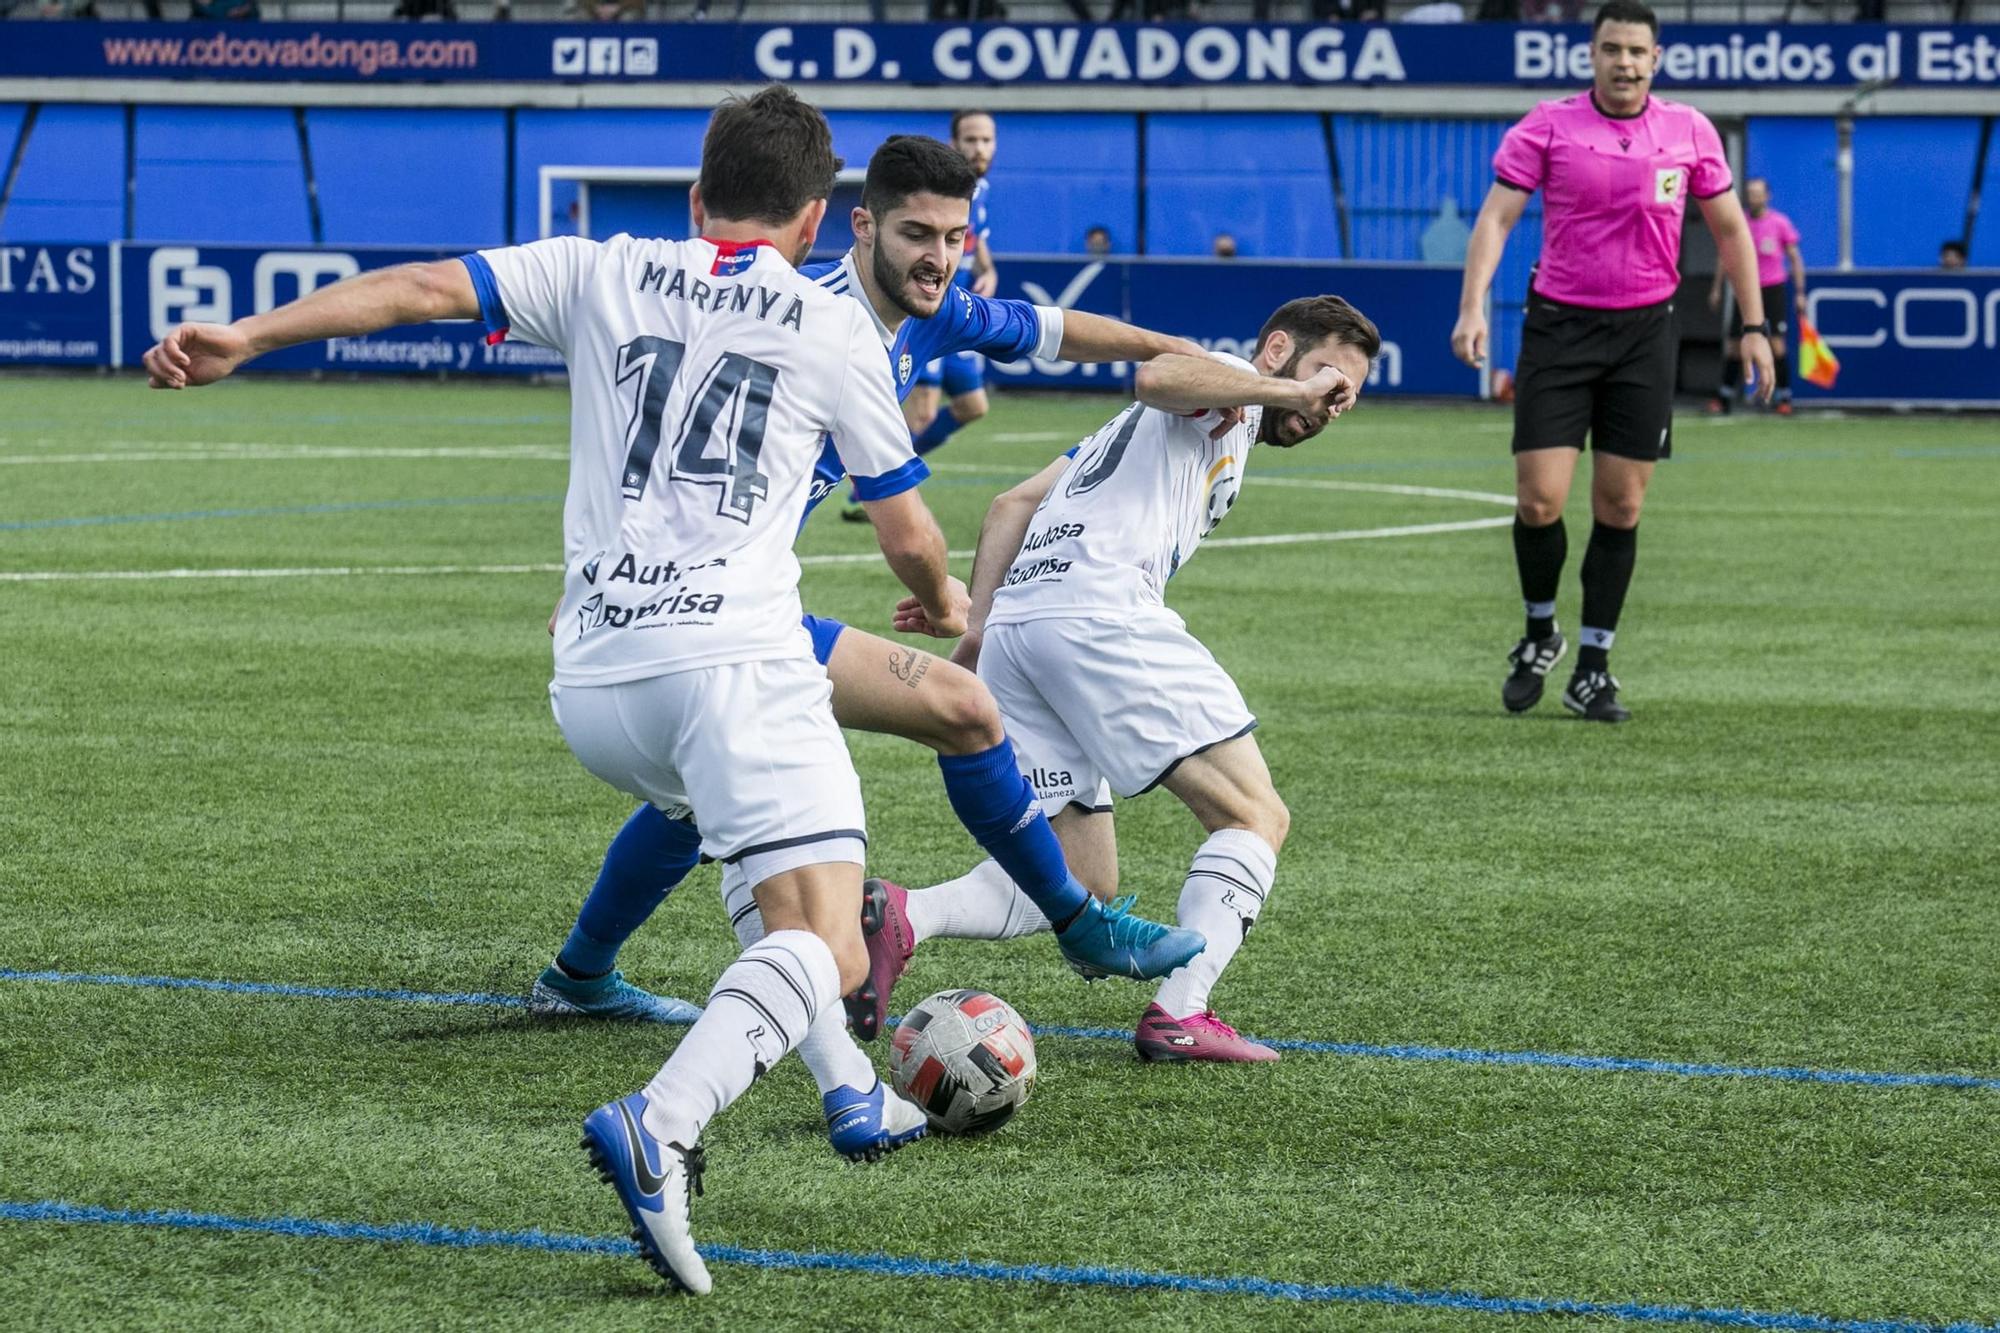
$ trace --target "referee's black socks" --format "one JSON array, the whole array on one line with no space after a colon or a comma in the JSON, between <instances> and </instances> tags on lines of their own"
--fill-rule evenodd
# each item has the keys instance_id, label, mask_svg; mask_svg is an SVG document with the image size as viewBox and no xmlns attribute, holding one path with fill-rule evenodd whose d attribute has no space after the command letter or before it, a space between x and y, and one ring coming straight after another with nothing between
<instances>
[{"instance_id":1,"label":"referee's black socks","mask_svg":"<svg viewBox=\"0 0 2000 1333\"><path fill-rule=\"evenodd\" d=\"M1608 656L1631 579L1636 556L1636 528L1622 529L1594 522L1581 569L1583 589L1582 626L1579 642L1578 670L1608 670Z\"/></svg>"},{"instance_id":2,"label":"referee's black socks","mask_svg":"<svg viewBox=\"0 0 2000 1333\"><path fill-rule=\"evenodd\" d=\"M1567 552L1566 530L1561 518L1544 527L1528 526L1517 512L1513 527L1513 539L1521 588L1527 616L1526 633L1529 639L1545 639L1555 632L1554 605Z\"/></svg>"}]
</instances>

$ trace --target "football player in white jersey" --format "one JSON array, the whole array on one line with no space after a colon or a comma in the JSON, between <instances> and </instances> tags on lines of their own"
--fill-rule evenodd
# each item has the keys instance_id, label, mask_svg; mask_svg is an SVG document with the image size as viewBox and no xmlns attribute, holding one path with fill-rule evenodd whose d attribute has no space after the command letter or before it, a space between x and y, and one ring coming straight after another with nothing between
<instances>
[{"instance_id":1,"label":"football player in white jersey","mask_svg":"<svg viewBox=\"0 0 2000 1333\"><path fill-rule=\"evenodd\" d=\"M1118 870L1109 794L1130 797L1163 786L1187 804L1206 834L1181 890L1177 922L1205 934L1209 948L1164 980L1134 1034L1138 1052L1147 1061L1270 1061L1278 1052L1241 1036L1215 1016L1209 995L1270 894L1289 818L1251 732L1257 724L1232 679L1164 601L1166 585L1235 503L1252 446L1295 447L1355 403L1381 342L1375 326L1338 296L1289 301L1265 322L1251 363L1232 357L1161 356L1138 369L1135 402L1070 454L994 502L983 528L974 567L972 624L954 659L974 663L995 697L1042 808L1049 813L1074 873L1096 892L1114 891ZM1040 928L1034 914L994 862L945 885L893 896L914 937L1006 938ZM1216 438L1214 409L1243 408L1242 422Z\"/></svg>"},{"instance_id":2,"label":"football player in white jersey","mask_svg":"<svg viewBox=\"0 0 2000 1333\"><path fill-rule=\"evenodd\" d=\"M793 542L823 439L830 433L866 492L880 548L934 633L956 635L966 623L966 590L947 574L944 537L914 488L920 475L874 323L858 303L824 290L796 271L814 242L839 165L825 117L782 86L723 103L710 122L691 205L699 240L557 239L366 274L228 327L183 325L145 355L156 388L208 384L264 350L432 319L470 318L562 352L571 372L573 450L565 515L565 590L557 622L552 705L565 740L590 772L657 805L691 808L707 855L740 869L752 887L765 932L718 979L705 1011L645 1089L599 1108L584 1121L585 1148L630 1215L643 1257L675 1287L705 1294L711 1280L690 1236L688 1206L703 1171L701 1130L868 974L860 926L864 824L859 784L830 706L831 686L802 625Z\"/></svg>"}]
</instances>

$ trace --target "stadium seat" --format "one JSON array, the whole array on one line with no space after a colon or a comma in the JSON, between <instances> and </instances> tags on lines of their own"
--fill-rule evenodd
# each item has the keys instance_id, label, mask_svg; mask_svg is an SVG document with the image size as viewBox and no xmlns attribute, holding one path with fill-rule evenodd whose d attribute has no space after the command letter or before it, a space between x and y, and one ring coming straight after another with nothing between
<instances>
[{"instance_id":1,"label":"stadium seat","mask_svg":"<svg viewBox=\"0 0 2000 1333\"><path fill-rule=\"evenodd\" d=\"M1322 124L1316 114L1265 114L1179 113L1148 116L1146 134L1146 241L1149 255L1209 255L1217 232L1231 232L1243 257L1340 257L1339 230Z\"/></svg>"},{"instance_id":2,"label":"stadium seat","mask_svg":"<svg viewBox=\"0 0 2000 1333\"><path fill-rule=\"evenodd\" d=\"M1117 253L1134 253L1138 235L1138 158L1136 118L1124 114L1007 113L997 116L998 147L992 171L992 246L997 253L1082 254L1085 234L1092 225L1108 227Z\"/></svg>"},{"instance_id":3,"label":"stadium seat","mask_svg":"<svg viewBox=\"0 0 2000 1333\"><path fill-rule=\"evenodd\" d=\"M0 222L0 239L94 242L122 239L125 231L125 110L121 107L44 105L27 137L13 191Z\"/></svg>"},{"instance_id":4,"label":"stadium seat","mask_svg":"<svg viewBox=\"0 0 2000 1333\"><path fill-rule=\"evenodd\" d=\"M513 201L514 241L527 242L541 235L538 214L539 169L545 165L642 166L697 166L709 112L702 110L611 109L557 110L521 109L516 115ZM567 231L566 216L576 196L575 186L558 183L552 193L557 232Z\"/></svg>"},{"instance_id":5,"label":"stadium seat","mask_svg":"<svg viewBox=\"0 0 2000 1333\"><path fill-rule=\"evenodd\" d=\"M133 240L149 241L308 244L314 241L295 115L286 107L140 106L135 111L133 151Z\"/></svg>"},{"instance_id":6,"label":"stadium seat","mask_svg":"<svg viewBox=\"0 0 2000 1333\"><path fill-rule=\"evenodd\" d=\"M388 109L316 108L307 111L308 137L325 241L330 244L371 243L420 247L467 248L498 245L506 242L505 112L497 109Z\"/></svg>"}]
</instances>

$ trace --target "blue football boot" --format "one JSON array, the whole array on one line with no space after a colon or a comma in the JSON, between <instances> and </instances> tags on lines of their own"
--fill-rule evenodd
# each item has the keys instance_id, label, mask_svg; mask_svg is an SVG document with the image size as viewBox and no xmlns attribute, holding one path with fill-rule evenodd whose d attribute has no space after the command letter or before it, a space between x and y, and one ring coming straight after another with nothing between
<instances>
[{"instance_id":1,"label":"blue football boot","mask_svg":"<svg viewBox=\"0 0 2000 1333\"><path fill-rule=\"evenodd\" d=\"M690 1025L703 1013L701 1007L676 998L652 994L624 980L622 973L615 971L597 979L577 980L552 963L538 976L527 999L528 1012L545 1017L592 1017L623 1021Z\"/></svg>"},{"instance_id":2,"label":"blue football boot","mask_svg":"<svg viewBox=\"0 0 2000 1333\"><path fill-rule=\"evenodd\" d=\"M1144 980L1162 977L1183 966L1206 948L1206 938L1197 931L1161 925L1129 914L1136 897L1126 894L1107 905L1090 898L1080 913L1055 938L1070 967L1087 980L1113 976Z\"/></svg>"},{"instance_id":3,"label":"blue football boot","mask_svg":"<svg viewBox=\"0 0 2000 1333\"><path fill-rule=\"evenodd\" d=\"M877 1080L872 1090L864 1093L848 1085L822 1095L830 1141L835 1151L852 1162L874 1162L925 1136L929 1128L924 1111Z\"/></svg>"},{"instance_id":4,"label":"blue football boot","mask_svg":"<svg viewBox=\"0 0 2000 1333\"><path fill-rule=\"evenodd\" d=\"M707 1295L712 1288L711 1278L691 1238L689 1218L690 1196L702 1192L703 1149L658 1141L644 1127L645 1094L637 1093L600 1107L585 1118L582 1145L602 1180L612 1185L634 1226L633 1238L649 1266L674 1287L695 1295Z\"/></svg>"}]
</instances>

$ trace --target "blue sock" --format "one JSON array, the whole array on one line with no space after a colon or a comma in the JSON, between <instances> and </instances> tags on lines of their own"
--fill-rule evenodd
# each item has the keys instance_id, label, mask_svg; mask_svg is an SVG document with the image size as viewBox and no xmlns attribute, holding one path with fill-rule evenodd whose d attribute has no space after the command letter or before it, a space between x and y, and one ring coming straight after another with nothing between
<instances>
[{"instance_id":1,"label":"blue sock","mask_svg":"<svg viewBox=\"0 0 2000 1333\"><path fill-rule=\"evenodd\" d=\"M933 420L913 441L914 452L921 456L940 446L960 428L960 423L948 405L940 408Z\"/></svg>"},{"instance_id":2,"label":"blue sock","mask_svg":"<svg viewBox=\"0 0 2000 1333\"><path fill-rule=\"evenodd\" d=\"M1088 891L1070 874L1060 845L1045 816L1034 808L1034 792L1019 770L1012 741L1004 739L994 748L973 755L940 755L938 760L951 805L965 827L1058 930L1065 926L1089 901Z\"/></svg>"},{"instance_id":3,"label":"blue sock","mask_svg":"<svg viewBox=\"0 0 2000 1333\"><path fill-rule=\"evenodd\" d=\"M557 959L558 967L575 978L591 978L611 972L624 941L646 920L672 890L699 863L701 836L691 821L669 819L649 803L636 809L609 846L601 870Z\"/></svg>"}]
</instances>

